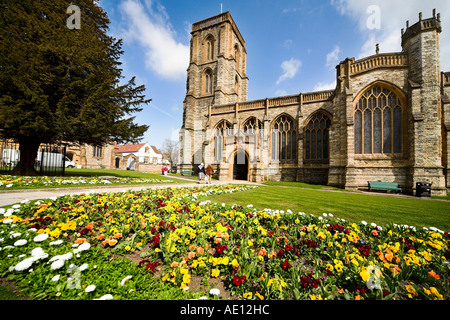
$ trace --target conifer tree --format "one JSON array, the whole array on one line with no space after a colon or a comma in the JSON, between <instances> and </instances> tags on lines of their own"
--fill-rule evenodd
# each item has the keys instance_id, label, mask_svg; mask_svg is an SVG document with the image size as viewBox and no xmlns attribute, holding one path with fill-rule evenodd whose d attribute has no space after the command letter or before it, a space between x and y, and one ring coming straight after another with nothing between
<instances>
[{"instance_id":1,"label":"conifer tree","mask_svg":"<svg viewBox=\"0 0 450 320\"><path fill-rule=\"evenodd\" d=\"M74 24L77 16L75 11L67 11L72 2L64 0L0 0L0 139L14 139L20 146L20 161L12 173L22 175L35 175L33 165L40 143L56 143L62 141L99 146L115 140L119 143L138 142L149 126L136 124L133 113L141 111L144 105L150 102L144 95L145 87L135 85L135 78L125 81L121 73L119 58L122 54L122 40L114 38L108 34L110 22L105 11L100 7L97 0L78 0L73 3L79 10L79 25Z\"/></svg>"}]
</instances>

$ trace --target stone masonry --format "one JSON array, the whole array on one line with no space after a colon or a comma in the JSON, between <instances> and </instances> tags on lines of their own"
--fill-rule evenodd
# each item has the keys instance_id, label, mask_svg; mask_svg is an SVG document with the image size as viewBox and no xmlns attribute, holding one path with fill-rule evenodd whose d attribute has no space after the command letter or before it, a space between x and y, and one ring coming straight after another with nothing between
<instances>
[{"instance_id":1,"label":"stone masonry","mask_svg":"<svg viewBox=\"0 0 450 320\"><path fill-rule=\"evenodd\" d=\"M380 53L377 46L375 54L362 59L348 58L336 66L336 89L248 101L248 78L246 74L246 55L245 42L229 12L223 13L193 24L192 31L190 63L187 74L187 93L184 101L183 124L180 133L180 170L194 170L201 162L212 165L218 178L222 180L243 179L258 182L268 180L298 181L324 184L350 189L365 189L370 180L397 182L405 193L414 194L416 182L431 182L433 195L445 195L450 187L449 159L450 155L450 73L440 72L440 36L441 30L440 15L433 10L431 18L423 19L420 12L418 22L401 30L402 52Z\"/></svg>"}]
</instances>

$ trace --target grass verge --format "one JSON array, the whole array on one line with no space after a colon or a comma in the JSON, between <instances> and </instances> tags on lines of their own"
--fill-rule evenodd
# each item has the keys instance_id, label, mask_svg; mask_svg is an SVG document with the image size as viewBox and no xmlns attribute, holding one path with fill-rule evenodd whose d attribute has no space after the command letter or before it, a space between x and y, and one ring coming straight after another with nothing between
<instances>
[{"instance_id":1,"label":"grass verge","mask_svg":"<svg viewBox=\"0 0 450 320\"><path fill-rule=\"evenodd\" d=\"M357 222L361 221L372 222L379 224L391 223L412 225L418 227L435 227L445 231L450 231L450 202L424 199L405 198L363 194L350 192L335 192L294 188L284 188L273 186L262 186L258 188L239 193L214 195L207 198L212 201L219 203L247 205L251 204L259 210L266 208L284 210L290 209L295 212L302 212L315 214L330 213L339 218Z\"/></svg>"}]
</instances>

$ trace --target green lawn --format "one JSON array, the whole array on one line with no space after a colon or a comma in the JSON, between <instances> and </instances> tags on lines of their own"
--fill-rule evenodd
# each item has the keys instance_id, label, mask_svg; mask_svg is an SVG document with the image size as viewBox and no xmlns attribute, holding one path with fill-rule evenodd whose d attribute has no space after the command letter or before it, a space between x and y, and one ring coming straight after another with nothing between
<instances>
[{"instance_id":1,"label":"green lawn","mask_svg":"<svg viewBox=\"0 0 450 320\"><path fill-rule=\"evenodd\" d=\"M212 202L245 205L251 204L259 210L266 208L284 210L290 209L294 212L303 212L316 215L320 215L324 213L332 213L334 217L356 222L363 221L370 223L374 222L380 225L388 223L405 224L420 227L435 227L445 231L450 231L450 202L425 199L403 198L362 194L350 192L338 192L269 186L263 186L243 192L217 195L208 197Z\"/></svg>"}]
</instances>

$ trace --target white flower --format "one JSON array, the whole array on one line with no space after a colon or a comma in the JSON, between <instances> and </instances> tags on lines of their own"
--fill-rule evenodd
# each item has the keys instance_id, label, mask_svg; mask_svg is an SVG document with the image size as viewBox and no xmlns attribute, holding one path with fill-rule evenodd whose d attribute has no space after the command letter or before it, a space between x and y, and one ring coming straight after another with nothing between
<instances>
[{"instance_id":1,"label":"white flower","mask_svg":"<svg viewBox=\"0 0 450 320\"><path fill-rule=\"evenodd\" d=\"M112 300L113 298L114 297L110 294L107 294L97 299L93 299L96 300Z\"/></svg>"},{"instance_id":2,"label":"white flower","mask_svg":"<svg viewBox=\"0 0 450 320\"><path fill-rule=\"evenodd\" d=\"M59 259L55 261L54 261L51 266L51 269L54 270L60 269L60 268L64 266L64 262L66 261Z\"/></svg>"},{"instance_id":3,"label":"white flower","mask_svg":"<svg viewBox=\"0 0 450 320\"><path fill-rule=\"evenodd\" d=\"M57 241L53 241L48 244L52 246L55 245L59 245L63 243L63 241L61 240L55 240Z\"/></svg>"},{"instance_id":4,"label":"white flower","mask_svg":"<svg viewBox=\"0 0 450 320\"><path fill-rule=\"evenodd\" d=\"M88 292L93 292L96 288L96 286L94 285L88 285L90 286L86 287L85 292L90 293Z\"/></svg>"},{"instance_id":5,"label":"white flower","mask_svg":"<svg viewBox=\"0 0 450 320\"><path fill-rule=\"evenodd\" d=\"M328 216L327 213L323 213L323 216L326 217Z\"/></svg>"},{"instance_id":6,"label":"white flower","mask_svg":"<svg viewBox=\"0 0 450 320\"><path fill-rule=\"evenodd\" d=\"M73 254L70 252L67 253L63 255L59 255L55 256L48 261L51 262L58 260L64 260L62 261L70 260L72 258Z\"/></svg>"},{"instance_id":7,"label":"white flower","mask_svg":"<svg viewBox=\"0 0 450 320\"><path fill-rule=\"evenodd\" d=\"M361 221L361 224L366 225L367 225L367 222L365 221Z\"/></svg>"},{"instance_id":8,"label":"white flower","mask_svg":"<svg viewBox=\"0 0 450 320\"><path fill-rule=\"evenodd\" d=\"M9 184L7 184L6 187L9 188L13 186L13 184L11 183Z\"/></svg>"},{"instance_id":9,"label":"white flower","mask_svg":"<svg viewBox=\"0 0 450 320\"><path fill-rule=\"evenodd\" d=\"M374 227L378 226L374 223L371 223L372 228L373 227Z\"/></svg>"},{"instance_id":10,"label":"white flower","mask_svg":"<svg viewBox=\"0 0 450 320\"><path fill-rule=\"evenodd\" d=\"M87 269L88 268L88 264L86 263L82 265L81 265L79 269L81 271L83 271Z\"/></svg>"},{"instance_id":11,"label":"white flower","mask_svg":"<svg viewBox=\"0 0 450 320\"><path fill-rule=\"evenodd\" d=\"M32 258L27 258L17 264L14 268L17 271L23 271L28 269L29 268L30 268L34 261Z\"/></svg>"},{"instance_id":12,"label":"white flower","mask_svg":"<svg viewBox=\"0 0 450 320\"><path fill-rule=\"evenodd\" d=\"M91 249L90 248L90 244L86 242L85 242L79 246L77 250L79 252L83 251Z\"/></svg>"},{"instance_id":13,"label":"white flower","mask_svg":"<svg viewBox=\"0 0 450 320\"><path fill-rule=\"evenodd\" d=\"M16 209L20 208L20 205L18 204L16 204L11 207L14 209Z\"/></svg>"},{"instance_id":14,"label":"white flower","mask_svg":"<svg viewBox=\"0 0 450 320\"><path fill-rule=\"evenodd\" d=\"M131 275L126 277L121 281L121 286L124 286L127 280L131 279L133 277Z\"/></svg>"},{"instance_id":15,"label":"white flower","mask_svg":"<svg viewBox=\"0 0 450 320\"><path fill-rule=\"evenodd\" d=\"M10 238L14 238L18 237L22 235L20 232L14 232L16 233L12 233Z\"/></svg>"},{"instance_id":16,"label":"white flower","mask_svg":"<svg viewBox=\"0 0 450 320\"><path fill-rule=\"evenodd\" d=\"M38 247L36 248L31 251L31 255L35 257L44 255L45 253L41 247Z\"/></svg>"},{"instance_id":17,"label":"white flower","mask_svg":"<svg viewBox=\"0 0 450 320\"><path fill-rule=\"evenodd\" d=\"M34 239L34 242L41 242L47 239L50 236L47 234L41 234L37 235Z\"/></svg>"},{"instance_id":18,"label":"white flower","mask_svg":"<svg viewBox=\"0 0 450 320\"><path fill-rule=\"evenodd\" d=\"M8 224L13 222L13 219L5 219L3 222L3 224Z\"/></svg>"},{"instance_id":19,"label":"white flower","mask_svg":"<svg viewBox=\"0 0 450 320\"><path fill-rule=\"evenodd\" d=\"M54 276L51 280L51 281L56 282L60 279L60 275L58 275Z\"/></svg>"},{"instance_id":20,"label":"white flower","mask_svg":"<svg viewBox=\"0 0 450 320\"><path fill-rule=\"evenodd\" d=\"M214 288L210 290L209 293L211 295L218 295L220 294L220 290L216 288Z\"/></svg>"},{"instance_id":21,"label":"white flower","mask_svg":"<svg viewBox=\"0 0 450 320\"><path fill-rule=\"evenodd\" d=\"M329 213L328 215L331 217L333 217L333 214Z\"/></svg>"},{"instance_id":22,"label":"white flower","mask_svg":"<svg viewBox=\"0 0 450 320\"><path fill-rule=\"evenodd\" d=\"M17 240L14 244L14 246L22 246L26 244L27 242L27 240L25 239L19 239L21 240Z\"/></svg>"},{"instance_id":23,"label":"white flower","mask_svg":"<svg viewBox=\"0 0 450 320\"><path fill-rule=\"evenodd\" d=\"M208 297L204 296L202 296L197 299L199 300L208 300Z\"/></svg>"},{"instance_id":24,"label":"white flower","mask_svg":"<svg viewBox=\"0 0 450 320\"><path fill-rule=\"evenodd\" d=\"M29 229L28 230L28 231L35 232L38 230L35 228L31 228Z\"/></svg>"}]
</instances>

